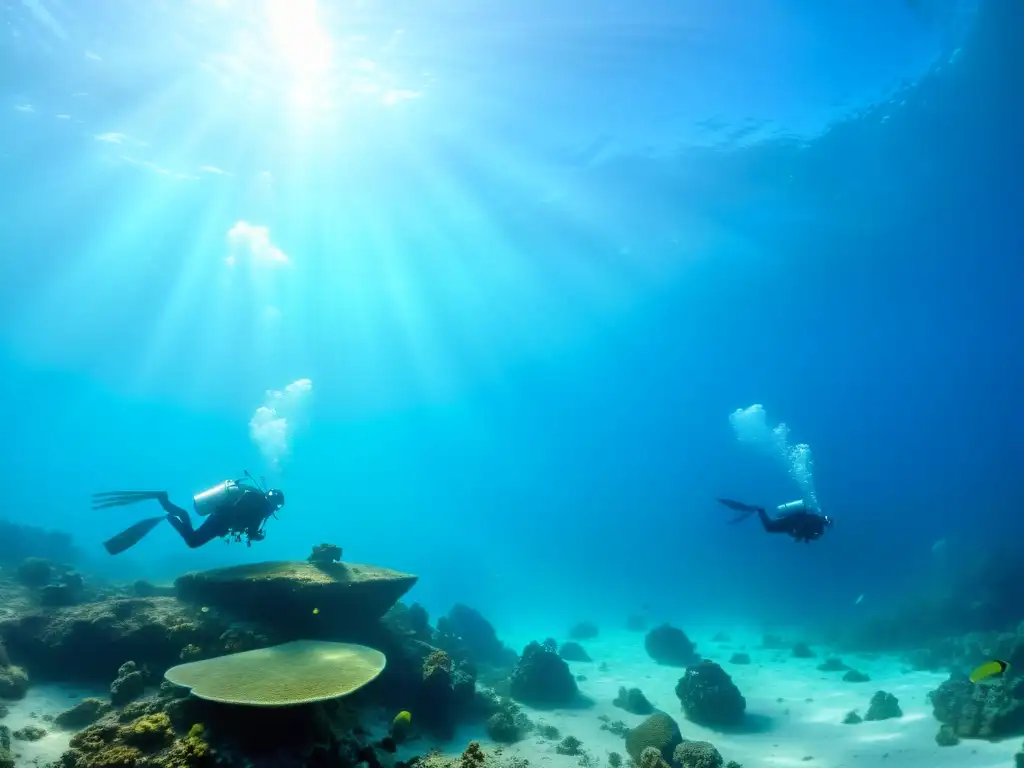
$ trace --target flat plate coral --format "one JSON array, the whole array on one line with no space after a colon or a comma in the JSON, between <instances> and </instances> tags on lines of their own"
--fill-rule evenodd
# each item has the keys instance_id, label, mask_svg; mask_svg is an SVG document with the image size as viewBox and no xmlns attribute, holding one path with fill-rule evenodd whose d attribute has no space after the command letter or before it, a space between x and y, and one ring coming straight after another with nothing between
<instances>
[{"instance_id":1,"label":"flat plate coral","mask_svg":"<svg viewBox=\"0 0 1024 768\"><path fill-rule=\"evenodd\" d=\"M375 679L385 669L386 657L377 650L361 645L320 641L298 640L267 648L243 652L175 666L164 674L171 683L190 689L193 695L214 702L249 706L272 707L294 706L342 697L352 693Z\"/></svg>"}]
</instances>

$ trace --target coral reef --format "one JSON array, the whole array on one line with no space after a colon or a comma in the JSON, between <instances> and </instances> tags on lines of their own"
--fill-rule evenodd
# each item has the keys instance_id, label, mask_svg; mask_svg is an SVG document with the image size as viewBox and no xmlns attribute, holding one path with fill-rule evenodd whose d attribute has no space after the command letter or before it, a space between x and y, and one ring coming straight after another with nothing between
<instances>
[{"instance_id":1,"label":"coral reef","mask_svg":"<svg viewBox=\"0 0 1024 768\"><path fill-rule=\"evenodd\" d=\"M325 565L329 566L335 563L339 563L342 558L342 547L332 544L323 543L314 546L311 553L307 559L307 561L315 565Z\"/></svg>"},{"instance_id":2,"label":"coral reef","mask_svg":"<svg viewBox=\"0 0 1024 768\"><path fill-rule=\"evenodd\" d=\"M620 687L616 698L613 702L613 705L635 715L650 715L655 709L640 689Z\"/></svg>"},{"instance_id":3,"label":"coral reef","mask_svg":"<svg viewBox=\"0 0 1024 768\"><path fill-rule=\"evenodd\" d=\"M373 625L418 581L416 576L374 566L356 564L295 562L283 561L250 564L187 574L178 578L175 583L180 599L193 604L223 609L235 617L263 621L267 620L268 606L274 606L273 621L281 640L322 638L331 633L344 632L347 627Z\"/></svg>"},{"instance_id":4,"label":"coral reef","mask_svg":"<svg viewBox=\"0 0 1024 768\"><path fill-rule=\"evenodd\" d=\"M816 667L818 671L830 672L847 671L851 669L840 659L835 657L830 657Z\"/></svg>"},{"instance_id":5,"label":"coral reef","mask_svg":"<svg viewBox=\"0 0 1024 768\"><path fill-rule=\"evenodd\" d=\"M567 661L576 662L590 662L592 659L583 647L578 643L574 641L567 641L561 645L558 651L559 656Z\"/></svg>"},{"instance_id":6,"label":"coral reef","mask_svg":"<svg viewBox=\"0 0 1024 768\"><path fill-rule=\"evenodd\" d=\"M696 654L695 647L683 631L666 623L648 632L645 638L645 649L648 655L659 664L684 667L700 662L700 657Z\"/></svg>"},{"instance_id":7,"label":"coral reef","mask_svg":"<svg viewBox=\"0 0 1024 768\"><path fill-rule=\"evenodd\" d=\"M211 617L199 625L194 610L172 598L117 598L68 607L29 610L0 622L0 632L12 653L17 655L30 670L49 679L101 681L108 682L125 659L134 659L157 674L178 661L182 648L188 644L215 644L222 629Z\"/></svg>"},{"instance_id":8,"label":"coral reef","mask_svg":"<svg viewBox=\"0 0 1024 768\"><path fill-rule=\"evenodd\" d=\"M642 765L641 756L646 749L654 749L662 760L669 761L673 759L675 749L683 741L679 727L675 720L666 713L658 711L648 717L638 725L626 733L625 741L626 751L635 762Z\"/></svg>"},{"instance_id":9,"label":"coral reef","mask_svg":"<svg viewBox=\"0 0 1024 768\"><path fill-rule=\"evenodd\" d=\"M85 698L69 709L64 711L57 715L54 721L59 728L67 730L78 730L91 724L107 713L112 706L98 698Z\"/></svg>"},{"instance_id":10,"label":"coral reef","mask_svg":"<svg viewBox=\"0 0 1024 768\"><path fill-rule=\"evenodd\" d=\"M582 741L571 735L567 735L556 747L556 753L569 756L580 756L582 753Z\"/></svg>"},{"instance_id":11,"label":"coral reef","mask_svg":"<svg viewBox=\"0 0 1024 768\"><path fill-rule=\"evenodd\" d=\"M902 717L902 711L895 696L890 693L882 691L878 691L873 696L870 702L868 710L864 717L865 721L877 721Z\"/></svg>"},{"instance_id":12,"label":"coral reef","mask_svg":"<svg viewBox=\"0 0 1024 768\"><path fill-rule=\"evenodd\" d=\"M708 660L704 660L697 664L689 667L678 682L675 691L681 702L686 718L697 724L712 727L734 726L742 722L745 714L746 701L728 674L717 664Z\"/></svg>"},{"instance_id":13,"label":"coral reef","mask_svg":"<svg viewBox=\"0 0 1024 768\"><path fill-rule=\"evenodd\" d=\"M511 670L519 660L516 653L503 644L498 638L493 626L476 610L462 604L456 604L450 610L448 614L437 621L436 644L457 658L470 660L477 664Z\"/></svg>"},{"instance_id":14,"label":"coral reef","mask_svg":"<svg viewBox=\"0 0 1024 768\"><path fill-rule=\"evenodd\" d=\"M127 661L118 668L117 676L110 686L111 702L116 706L121 706L143 695L147 678L146 672L138 668L134 661Z\"/></svg>"},{"instance_id":15,"label":"coral reef","mask_svg":"<svg viewBox=\"0 0 1024 768\"><path fill-rule=\"evenodd\" d=\"M942 724L939 729L935 737L935 740L938 746L954 746L960 743L960 738L953 727L947 724Z\"/></svg>"},{"instance_id":16,"label":"coral reef","mask_svg":"<svg viewBox=\"0 0 1024 768\"><path fill-rule=\"evenodd\" d=\"M32 725L27 725L22 728L12 732L12 738L17 740L33 742L44 738L47 734L46 730L38 726Z\"/></svg>"},{"instance_id":17,"label":"coral reef","mask_svg":"<svg viewBox=\"0 0 1024 768\"><path fill-rule=\"evenodd\" d=\"M427 643L434 641L434 632L429 623L429 616L425 608L418 603L406 604L398 601L385 615L383 620L388 627L397 634L403 635Z\"/></svg>"},{"instance_id":18,"label":"coral reef","mask_svg":"<svg viewBox=\"0 0 1024 768\"><path fill-rule=\"evenodd\" d=\"M586 621L576 622L569 630L568 637L572 640L576 641L592 639L598 636L599 632L598 626L592 622Z\"/></svg>"},{"instance_id":19,"label":"coral reef","mask_svg":"<svg viewBox=\"0 0 1024 768\"><path fill-rule=\"evenodd\" d=\"M856 670L850 669L843 675L842 679L844 682L861 683L870 681L870 677L866 674Z\"/></svg>"},{"instance_id":20,"label":"coral reef","mask_svg":"<svg viewBox=\"0 0 1024 768\"><path fill-rule=\"evenodd\" d=\"M475 699L475 669L467 661L456 665L444 651L434 650L423 663L423 682L417 698L417 708L419 719L427 730L437 737L446 740L452 738L458 720L464 717L472 710Z\"/></svg>"},{"instance_id":21,"label":"coral reef","mask_svg":"<svg viewBox=\"0 0 1024 768\"><path fill-rule=\"evenodd\" d=\"M494 702L494 707L498 710L486 720L486 731L491 739L499 743L514 743L525 737L535 726L521 710L518 704L506 698ZM554 729L554 736L549 731L542 731L541 735L550 738L558 738L557 729Z\"/></svg>"},{"instance_id":22,"label":"coral reef","mask_svg":"<svg viewBox=\"0 0 1024 768\"><path fill-rule=\"evenodd\" d=\"M9 699L21 699L26 695L29 685L29 677L25 670L20 667L9 665L4 667L0 667L0 698Z\"/></svg>"},{"instance_id":23,"label":"coral reef","mask_svg":"<svg viewBox=\"0 0 1024 768\"><path fill-rule=\"evenodd\" d=\"M715 746L709 742L695 741L685 741L676 747L673 754L673 762L680 768L722 768L724 760L721 754Z\"/></svg>"},{"instance_id":24,"label":"coral reef","mask_svg":"<svg viewBox=\"0 0 1024 768\"><path fill-rule=\"evenodd\" d=\"M9 729L5 726L0 725L0 768L14 768L15 764L14 758L10 751L11 743L11 735Z\"/></svg>"},{"instance_id":25,"label":"coral reef","mask_svg":"<svg viewBox=\"0 0 1024 768\"><path fill-rule=\"evenodd\" d=\"M646 631L648 624L648 620L646 616L642 614L632 614L627 617L626 624L626 630L634 632L642 632Z\"/></svg>"},{"instance_id":26,"label":"coral reef","mask_svg":"<svg viewBox=\"0 0 1024 768\"><path fill-rule=\"evenodd\" d=\"M9 565L16 564L27 558L39 558L57 562L76 563L81 554L68 534L14 523L0 518L0 564Z\"/></svg>"},{"instance_id":27,"label":"coral reef","mask_svg":"<svg viewBox=\"0 0 1024 768\"><path fill-rule=\"evenodd\" d=\"M1024 691L1018 692L1019 687L1006 683L991 685L974 685L964 674L952 674L937 689L929 694L935 718L942 724L950 727L957 737L994 740L1024 734Z\"/></svg>"},{"instance_id":28,"label":"coral reef","mask_svg":"<svg viewBox=\"0 0 1024 768\"><path fill-rule=\"evenodd\" d=\"M816 657L817 654L804 642L797 642L792 646L791 653L794 658L811 658Z\"/></svg>"},{"instance_id":29,"label":"coral reef","mask_svg":"<svg viewBox=\"0 0 1024 768\"><path fill-rule=\"evenodd\" d=\"M527 646L510 678L511 694L513 699L538 708L580 705L584 703L568 665L550 646L543 645L534 641Z\"/></svg>"}]
</instances>

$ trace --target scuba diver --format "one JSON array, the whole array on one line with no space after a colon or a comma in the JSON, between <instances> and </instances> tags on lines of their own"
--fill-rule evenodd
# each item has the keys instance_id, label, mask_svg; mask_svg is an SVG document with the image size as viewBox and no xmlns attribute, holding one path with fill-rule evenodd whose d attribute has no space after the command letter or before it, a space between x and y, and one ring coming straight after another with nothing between
<instances>
[{"instance_id":1,"label":"scuba diver","mask_svg":"<svg viewBox=\"0 0 1024 768\"><path fill-rule=\"evenodd\" d=\"M833 523L832 519L815 511L802 500L798 500L781 505L777 509L778 515L773 518L768 516L764 508L726 499L719 498L718 502L739 513L729 524L738 523L757 513L766 532L771 533L785 533L793 537L795 541L808 543L820 538Z\"/></svg>"},{"instance_id":2,"label":"scuba diver","mask_svg":"<svg viewBox=\"0 0 1024 768\"><path fill-rule=\"evenodd\" d=\"M197 529L193 527L188 512L172 503L166 491L116 491L97 493L92 495L92 509L97 510L130 505L144 501L156 500L167 514L142 520L104 542L104 546L112 556L125 551L136 544L160 523L166 519L182 538L189 548L197 548L214 539L226 537L240 542L244 536L248 546L265 538L264 525L284 504L284 494L279 490L264 491L246 471L246 477L237 481L227 480L193 497L194 510L199 516L208 518Z\"/></svg>"}]
</instances>

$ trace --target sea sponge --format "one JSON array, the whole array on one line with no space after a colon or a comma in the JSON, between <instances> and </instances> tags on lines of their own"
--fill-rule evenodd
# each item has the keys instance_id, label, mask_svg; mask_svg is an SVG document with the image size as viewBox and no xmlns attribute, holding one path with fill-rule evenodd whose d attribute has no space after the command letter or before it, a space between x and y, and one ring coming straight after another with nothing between
<instances>
[{"instance_id":1,"label":"sea sponge","mask_svg":"<svg viewBox=\"0 0 1024 768\"><path fill-rule=\"evenodd\" d=\"M682 741L681 733L677 724L668 714L658 711L648 717L637 726L626 733L625 744L627 752L636 763L640 764L642 754L646 748L654 747L666 761L671 761L675 749Z\"/></svg>"},{"instance_id":2,"label":"sea sponge","mask_svg":"<svg viewBox=\"0 0 1024 768\"><path fill-rule=\"evenodd\" d=\"M165 676L168 681L191 690L196 697L215 702L252 706L275 707L303 704L343 697L356 691L375 679L384 669L386 661L385 655L371 648L354 644L299 640L279 645L180 665L167 670Z\"/></svg>"}]
</instances>

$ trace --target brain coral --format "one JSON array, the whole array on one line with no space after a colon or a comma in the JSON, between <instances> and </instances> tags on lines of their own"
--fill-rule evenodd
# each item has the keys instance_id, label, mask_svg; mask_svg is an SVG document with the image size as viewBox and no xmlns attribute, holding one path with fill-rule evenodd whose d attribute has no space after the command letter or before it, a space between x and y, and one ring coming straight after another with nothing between
<instances>
[{"instance_id":1,"label":"brain coral","mask_svg":"<svg viewBox=\"0 0 1024 768\"><path fill-rule=\"evenodd\" d=\"M383 654L371 648L353 644L300 640L272 647L238 653L179 665L168 670L164 675L170 683L191 689L193 695L210 701L249 706L278 707L316 702L345 696L361 688L376 678L384 669L387 660Z\"/></svg>"}]
</instances>

